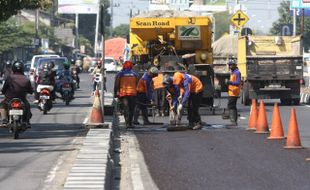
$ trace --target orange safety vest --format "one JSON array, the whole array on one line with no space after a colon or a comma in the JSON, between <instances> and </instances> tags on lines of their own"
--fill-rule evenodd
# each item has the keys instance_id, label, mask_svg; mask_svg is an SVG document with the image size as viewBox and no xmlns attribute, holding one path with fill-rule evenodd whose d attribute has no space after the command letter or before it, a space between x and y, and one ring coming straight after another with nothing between
<instances>
[{"instance_id":1,"label":"orange safety vest","mask_svg":"<svg viewBox=\"0 0 310 190\"><path fill-rule=\"evenodd\" d=\"M190 92L193 93L199 93L203 91L203 87L202 83L196 76L192 75L191 74L192 79L192 83L190 85Z\"/></svg>"},{"instance_id":2,"label":"orange safety vest","mask_svg":"<svg viewBox=\"0 0 310 190\"><path fill-rule=\"evenodd\" d=\"M155 77L151 80L153 80L153 88L155 89L159 89L164 88L163 82L164 76L162 73L159 73L157 77Z\"/></svg>"},{"instance_id":3,"label":"orange safety vest","mask_svg":"<svg viewBox=\"0 0 310 190\"><path fill-rule=\"evenodd\" d=\"M231 83L228 87L228 95L231 96L235 96L235 97L239 96L240 92L240 84L238 85L231 85ZM233 82L237 82L239 80L241 83L240 78L241 80L241 75L239 70L234 71L233 73L231 73L230 77L230 81Z\"/></svg>"},{"instance_id":4,"label":"orange safety vest","mask_svg":"<svg viewBox=\"0 0 310 190\"><path fill-rule=\"evenodd\" d=\"M135 73L131 72L127 72L122 75L119 76L119 81L120 79L119 86L119 95L120 97L127 96L136 96L137 94L137 75Z\"/></svg>"}]
</instances>

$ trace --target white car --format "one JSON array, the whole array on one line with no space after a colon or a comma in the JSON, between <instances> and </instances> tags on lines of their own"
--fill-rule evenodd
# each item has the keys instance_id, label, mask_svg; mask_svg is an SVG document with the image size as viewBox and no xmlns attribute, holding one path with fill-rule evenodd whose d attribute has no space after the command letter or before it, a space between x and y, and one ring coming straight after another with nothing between
<instances>
[{"instance_id":1,"label":"white car","mask_svg":"<svg viewBox=\"0 0 310 190\"><path fill-rule=\"evenodd\" d=\"M54 58L60 57L59 55L49 54L43 54L41 55L34 55L31 60L31 63L29 73L29 79L33 87L35 86L35 75L36 71L35 70L37 66L38 60L41 58L55 57Z\"/></svg>"},{"instance_id":2,"label":"white car","mask_svg":"<svg viewBox=\"0 0 310 190\"><path fill-rule=\"evenodd\" d=\"M105 57L104 68L105 66L106 71L117 71L117 64L113 57Z\"/></svg>"}]
</instances>

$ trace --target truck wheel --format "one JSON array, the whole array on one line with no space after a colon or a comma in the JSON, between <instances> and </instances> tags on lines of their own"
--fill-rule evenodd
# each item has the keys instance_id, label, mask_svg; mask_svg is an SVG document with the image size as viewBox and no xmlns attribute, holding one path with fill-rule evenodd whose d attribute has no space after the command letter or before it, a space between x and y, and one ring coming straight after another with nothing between
<instances>
[{"instance_id":1,"label":"truck wheel","mask_svg":"<svg viewBox=\"0 0 310 190\"><path fill-rule=\"evenodd\" d=\"M249 93L247 85L247 83L245 83L243 87L242 94L242 103L247 106L250 105L250 101L251 102L249 98Z\"/></svg>"},{"instance_id":2,"label":"truck wheel","mask_svg":"<svg viewBox=\"0 0 310 190\"><path fill-rule=\"evenodd\" d=\"M291 105L292 100L290 99L280 99L281 104L286 105Z\"/></svg>"}]
</instances>

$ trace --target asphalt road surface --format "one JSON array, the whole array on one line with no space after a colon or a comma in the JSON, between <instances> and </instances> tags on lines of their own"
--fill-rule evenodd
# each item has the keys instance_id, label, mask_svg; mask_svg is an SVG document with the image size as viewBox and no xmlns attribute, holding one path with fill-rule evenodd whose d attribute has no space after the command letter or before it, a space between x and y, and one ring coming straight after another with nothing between
<instances>
[{"instance_id":1,"label":"asphalt road surface","mask_svg":"<svg viewBox=\"0 0 310 190\"><path fill-rule=\"evenodd\" d=\"M31 120L32 128L21 134L19 140L14 140L12 135L5 128L0 129L0 190L43 190L62 189L63 183L78 150L85 131L82 127L82 124L91 106L92 106L90 97L91 91L90 75L86 74L82 74L81 79L81 89L77 90L74 100L66 107L63 101L58 99L51 111L45 116L33 104L32 109L33 116Z\"/></svg>"},{"instance_id":2,"label":"asphalt road surface","mask_svg":"<svg viewBox=\"0 0 310 190\"><path fill-rule=\"evenodd\" d=\"M310 189L310 163L304 160L310 156L310 130L308 126L309 120L309 107L304 105L296 106L298 124L302 145L306 148L297 150L287 150L283 148L286 140L271 141L266 139L268 135L259 135L245 130L248 123L250 108L237 103L240 115L238 128L230 129L226 127L229 121L223 120L220 115L203 115L202 120L207 123L201 131L191 131L167 132L165 126L160 125L148 126L138 125L134 130L125 130L121 115L119 123L121 147L120 161L121 168L120 181L116 183L117 188L124 189L173 189L183 190L192 189L217 189L221 190L232 189L240 190L287 189ZM286 135L288 126L291 106L284 106L280 105L283 127ZM273 105L280 100L267 100L265 105L269 124L271 124ZM220 109L226 107L227 100L223 98L214 102ZM168 123L168 117L155 117L156 122ZM112 88L113 83L108 83L108 88ZM182 121L186 124L186 115Z\"/></svg>"}]
</instances>

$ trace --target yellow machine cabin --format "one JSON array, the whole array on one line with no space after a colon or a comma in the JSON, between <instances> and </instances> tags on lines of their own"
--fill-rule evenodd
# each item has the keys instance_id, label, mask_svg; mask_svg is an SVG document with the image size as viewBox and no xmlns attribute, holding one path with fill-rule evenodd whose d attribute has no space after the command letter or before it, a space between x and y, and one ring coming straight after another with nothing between
<instances>
[{"instance_id":1,"label":"yellow machine cabin","mask_svg":"<svg viewBox=\"0 0 310 190\"><path fill-rule=\"evenodd\" d=\"M162 18L158 17L150 18L139 17L130 19L130 48L131 60L139 67L139 71L145 70L146 66L152 64L150 65L160 66L160 70L166 73L172 73L178 71L188 72L199 77L203 83L205 87L204 97L207 101L209 105L213 105L213 79L214 73L211 65L213 61L211 42L212 42L212 20L208 17L180 17Z\"/></svg>"}]
</instances>

